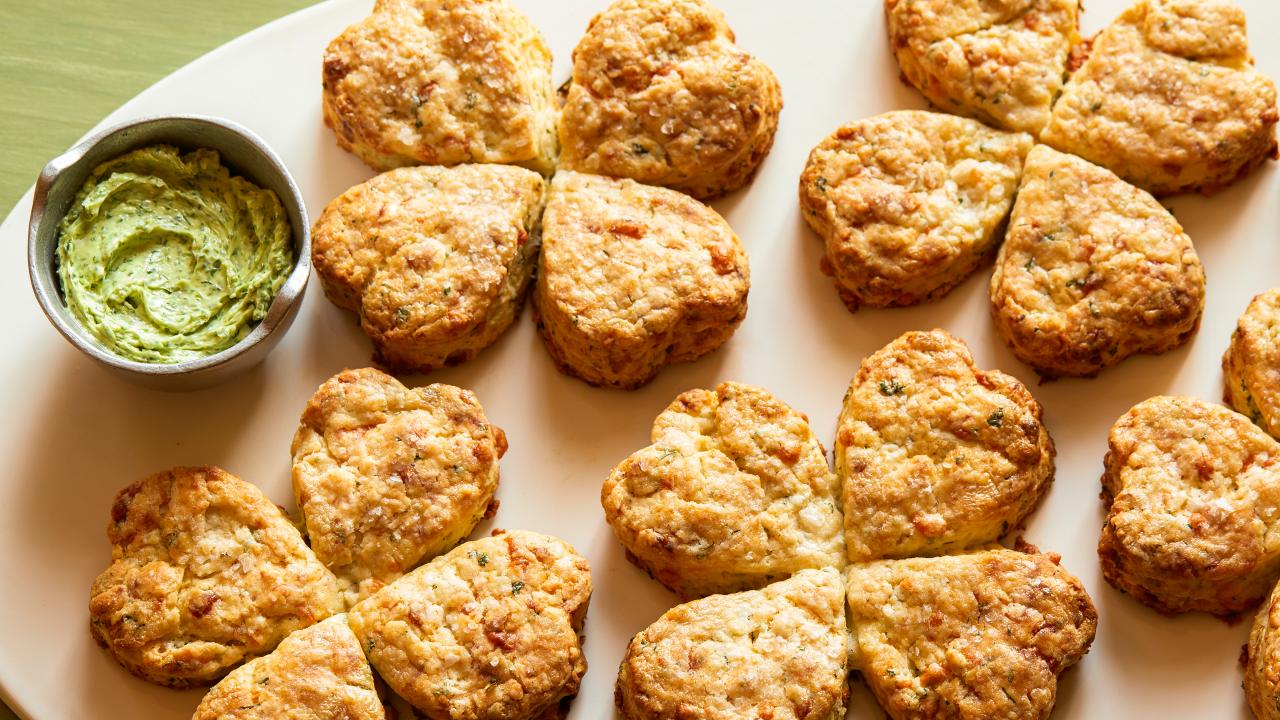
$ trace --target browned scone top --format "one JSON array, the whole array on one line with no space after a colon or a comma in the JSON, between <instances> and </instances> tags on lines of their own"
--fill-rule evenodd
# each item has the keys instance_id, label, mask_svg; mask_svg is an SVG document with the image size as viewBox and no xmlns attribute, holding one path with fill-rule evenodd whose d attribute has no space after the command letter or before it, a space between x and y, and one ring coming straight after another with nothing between
<instances>
[{"instance_id":1,"label":"browned scone top","mask_svg":"<svg viewBox=\"0 0 1280 720\"><path fill-rule=\"evenodd\" d=\"M270 652L288 634L343 610L336 579L321 564L280 509L256 487L215 467L178 467L145 478L123 489L115 498L107 529L112 548L112 563L92 584L89 607L92 636L122 665L143 680L177 688L211 684L241 662Z\"/></svg>"},{"instance_id":2,"label":"browned scone top","mask_svg":"<svg viewBox=\"0 0 1280 720\"><path fill-rule=\"evenodd\" d=\"M1259 609L1254 619L1245 649L1244 689L1248 703L1257 720L1280 720L1280 586L1277 586Z\"/></svg>"},{"instance_id":3,"label":"browned scone top","mask_svg":"<svg viewBox=\"0 0 1280 720\"><path fill-rule=\"evenodd\" d=\"M1280 440L1280 287L1260 294L1254 297L1240 318L1223 359L1223 368L1225 387L1225 401L1237 411L1248 416L1257 424Z\"/></svg>"}]
</instances>

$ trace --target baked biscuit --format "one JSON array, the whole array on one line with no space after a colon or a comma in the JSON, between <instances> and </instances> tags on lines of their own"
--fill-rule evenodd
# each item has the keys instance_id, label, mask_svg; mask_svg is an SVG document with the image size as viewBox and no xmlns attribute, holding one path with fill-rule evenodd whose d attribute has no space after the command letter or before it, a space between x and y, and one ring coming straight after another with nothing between
<instances>
[{"instance_id":1,"label":"baked biscuit","mask_svg":"<svg viewBox=\"0 0 1280 720\"><path fill-rule=\"evenodd\" d=\"M1228 0L1140 0L1094 38L1082 66L1070 76L1041 140L1108 168L1125 179L1157 195L1193 190L1210 192L1228 184L1276 154L1277 97L1274 82L1255 70L1247 46L1244 11Z\"/></svg>"},{"instance_id":2,"label":"baked biscuit","mask_svg":"<svg viewBox=\"0 0 1280 720\"><path fill-rule=\"evenodd\" d=\"M538 327L551 356L563 371L595 385L629 389L648 383L665 364L695 360L726 343L746 314L749 274L746 254L736 234L714 210L683 194L630 181L562 171L552 180L543 221L543 246L533 300Z\"/></svg>"},{"instance_id":3,"label":"baked biscuit","mask_svg":"<svg viewBox=\"0 0 1280 720\"><path fill-rule=\"evenodd\" d=\"M1104 577L1114 586L1161 612L1175 613L1198 610L1226 617L1252 608L1266 596L1280 572L1280 444L1244 417L1222 406L1191 398L1160 396L1139 403L1119 419L1111 429L1102 482L1108 512L1098 547Z\"/></svg>"},{"instance_id":4,"label":"baked biscuit","mask_svg":"<svg viewBox=\"0 0 1280 720\"><path fill-rule=\"evenodd\" d=\"M517 316L538 255L538 222L543 206L543 178L531 171L504 165L465 165L456 167L418 167L393 170L351 188L328 204L313 229L312 261L328 298L336 305L359 314L362 328L374 343L376 361L394 370L423 372L466 361L495 341Z\"/></svg>"},{"instance_id":5,"label":"baked biscuit","mask_svg":"<svg viewBox=\"0 0 1280 720\"><path fill-rule=\"evenodd\" d=\"M1280 720L1280 586L1272 590L1268 599L1260 608L1254 619L1244 653L1245 659L1244 680L1243 684L1248 703L1256 720Z\"/></svg>"},{"instance_id":6,"label":"baked biscuit","mask_svg":"<svg viewBox=\"0 0 1280 720\"><path fill-rule=\"evenodd\" d=\"M1175 218L1147 193L1126 183L1106 169L1042 145L1029 153L1004 243L1000 249L991 281L992 314L999 330L1015 355L1045 377L1091 376L1135 353L1166 353L1188 341L1198 328L1204 304L1204 271L1190 239Z\"/></svg>"},{"instance_id":7,"label":"baked biscuit","mask_svg":"<svg viewBox=\"0 0 1280 720\"><path fill-rule=\"evenodd\" d=\"M1276 438L1280 438L1280 287L1258 295L1251 302L1239 320L1223 360L1225 388L1225 402L1239 412L1248 416L1257 424Z\"/></svg>"},{"instance_id":8,"label":"baked biscuit","mask_svg":"<svg viewBox=\"0 0 1280 720\"><path fill-rule=\"evenodd\" d=\"M489 423L474 393L444 383L411 389L376 369L343 370L320 386L303 412L292 445L294 491L312 547L319 559L344 582L355 600L400 577L408 569L453 547L497 507L493 499L499 477L499 459L508 449L504 431Z\"/></svg>"},{"instance_id":9,"label":"baked biscuit","mask_svg":"<svg viewBox=\"0 0 1280 720\"><path fill-rule=\"evenodd\" d=\"M706 597L673 608L630 641L619 670L614 700L624 720L668 720L676 717L702 720L738 720L748 718L770 718L774 720L841 720L845 717L847 637L841 576L835 568L802 570L790 578L753 591Z\"/></svg>"},{"instance_id":10,"label":"baked biscuit","mask_svg":"<svg viewBox=\"0 0 1280 720\"><path fill-rule=\"evenodd\" d=\"M1078 43L1079 0L884 0L889 39L905 80L923 93L934 105L948 112L973 117L995 126L1038 135L1049 121L1051 107L1062 88L1071 49Z\"/></svg>"},{"instance_id":11,"label":"baked biscuit","mask_svg":"<svg viewBox=\"0 0 1280 720\"><path fill-rule=\"evenodd\" d=\"M703 0L619 0L594 18L573 54L573 69L560 128L561 168L631 179L647 184L667 186L706 200L732 191L748 183L772 146L783 101L777 78L765 63L740 50L722 12Z\"/></svg>"},{"instance_id":12,"label":"baked biscuit","mask_svg":"<svg viewBox=\"0 0 1280 720\"><path fill-rule=\"evenodd\" d=\"M912 305L941 297L975 271L993 252L1011 208L1025 156L1034 142L1029 134L995 131L975 121L944 114L920 111L895 111L843 126L812 150L800 181L800 200L805 220L827 243L822 269L834 277L839 294L851 311L863 304L875 307Z\"/></svg>"},{"instance_id":13,"label":"baked biscuit","mask_svg":"<svg viewBox=\"0 0 1280 720\"><path fill-rule=\"evenodd\" d=\"M335 133L339 144L379 172L406 165L451 165L470 162L518 164L549 175L556 161L558 105L551 80L552 56L539 31L507 0L377 0L371 15L348 28L327 46L323 64L323 119Z\"/></svg>"},{"instance_id":14,"label":"baked biscuit","mask_svg":"<svg viewBox=\"0 0 1280 720\"><path fill-rule=\"evenodd\" d=\"M558 538L525 531L515 531L469 542L415 570L352 608L348 620L378 673L395 692L431 720L544 720L559 717L575 694L586 668L579 639L592 586L586 560Z\"/></svg>"},{"instance_id":15,"label":"baked biscuit","mask_svg":"<svg viewBox=\"0 0 1280 720\"><path fill-rule=\"evenodd\" d=\"M966 344L943 330L908 332L864 360L845 395L837 429L834 466L842 484L846 545L850 561L938 554L995 542L1029 515L1053 480L1055 447L1042 422L1042 408L1020 381L1001 372L978 370Z\"/></svg>"},{"instance_id":16,"label":"baked biscuit","mask_svg":"<svg viewBox=\"0 0 1280 720\"><path fill-rule=\"evenodd\" d=\"M192 720L385 720L386 713L374 685L374 678L358 641L346 623L345 615L338 615L287 636L271 654L251 661L233 671L206 694L195 711Z\"/></svg>"},{"instance_id":17,"label":"baked biscuit","mask_svg":"<svg viewBox=\"0 0 1280 720\"><path fill-rule=\"evenodd\" d=\"M1058 675L1084 657L1095 635L1098 614L1081 582L1058 566L1056 556L1024 553L1001 548L957 555L880 561L849 567L848 596L852 634L850 669L858 671L886 713L895 720L934 718L981 720L991 718L1044 719L1054 706Z\"/></svg>"},{"instance_id":18,"label":"baked biscuit","mask_svg":"<svg viewBox=\"0 0 1280 720\"><path fill-rule=\"evenodd\" d=\"M606 519L634 562L683 598L757 588L803 569L844 565L838 483L806 418L763 389L730 381L712 390L698 389L682 393L654 422L651 445L631 455L614 469L600 491Z\"/></svg>"},{"instance_id":19,"label":"baked biscuit","mask_svg":"<svg viewBox=\"0 0 1280 720\"><path fill-rule=\"evenodd\" d=\"M112 563L92 584L89 607L91 635L123 666L141 679L175 688L210 685L239 663L270 652L289 634L343 610L337 582L312 553L290 521L258 488L216 467L179 467L145 478L121 490L114 501L107 530L112 547Z\"/></svg>"}]
</instances>

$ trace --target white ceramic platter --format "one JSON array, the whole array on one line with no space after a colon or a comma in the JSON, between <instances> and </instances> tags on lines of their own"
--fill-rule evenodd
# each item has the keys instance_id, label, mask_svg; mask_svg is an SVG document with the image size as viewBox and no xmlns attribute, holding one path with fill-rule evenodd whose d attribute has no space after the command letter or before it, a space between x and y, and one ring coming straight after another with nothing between
<instances>
[{"instance_id":1,"label":"white ceramic platter","mask_svg":"<svg viewBox=\"0 0 1280 720\"><path fill-rule=\"evenodd\" d=\"M1176 197L1169 202L1193 239L1208 272L1208 295L1203 327L1190 345L1163 356L1134 358L1092 380L1067 380L1036 386L1034 373L1013 358L995 332L987 311L987 267L942 301L910 309L848 313L818 268L821 245L800 220L796 183L810 148L841 123L895 109L925 107L921 96L901 83L886 41L880 0L718 0L744 48L762 57L781 79L786 104L775 146L753 185L715 204L741 236L750 254L753 285L747 319L724 349L694 364L671 367L640 392L599 391L556 372L526 314L495 346L464 366L429 376L476 390L488 414L510 437L510 451L503 460L499 513L476 534L498 527L534 529L566 538L588 557L596 584L585 636L590 669L571 716L576 720L611 718L614 676L627 639L676 603L675 597L628 563L602 517L598 488L614 464L646 443L651 421L679 391L734 379L764 386L811 417L817 434L830 446L842 393L862 358L906 330L944 327L969 342L981 368L1000 368L1025 380L1046 409L1046 423L1059 448L1057 481L1026 530L1029 541L1062 555L1062 564L1085 582L1100 612L1098 634L1089 656L1062 678L1056 718L1247 718L1237 660L1248 629L1200 615L1166 619L1112 589L1102 580L1094 549L1102 519L1099 479L1108 426L1131 405L1162 392L1221 398L1220 359L1238 315L1255 293L1280 284L1280 175L1274 162L1214 198ZM295 326L264 365L223 386L187 395L143 390L104 372L74 350L45 322L28 287L24 253L29 194L0 227L0 307L4 307L0 367L4 382L0 442L0 696L27 718L188 718L201 693L165 690L133 678L96 647L87 629L87 588L110 558L105 532L110 500L122 485L175 464L217 464L262 487L276 502L291 507L288 448L301 409L318 384L341 368L367 365L371 349L352 316L329 305L314 282ZM104 124L148 114L200 113L226 117L254 129L283 157L297 179L313 218L338 193L372 173L341 149L320 122L320 58L328 40L369 10L368 0L335 0L277 21L229 44L163 80L104 120ZM546 36L556 56L556 82L567 78L571 48L604 0L516 0ZM1280 47L1267 30L1280 27L1280 2L1241 0L1249 15L1254 52L1263 71L1280 78ZM1082 19L1088 35L1120 13L1126 0L1090 0ZM854 681L850 718L883 717L861 684Z\"/></svg>"}]
</instances>

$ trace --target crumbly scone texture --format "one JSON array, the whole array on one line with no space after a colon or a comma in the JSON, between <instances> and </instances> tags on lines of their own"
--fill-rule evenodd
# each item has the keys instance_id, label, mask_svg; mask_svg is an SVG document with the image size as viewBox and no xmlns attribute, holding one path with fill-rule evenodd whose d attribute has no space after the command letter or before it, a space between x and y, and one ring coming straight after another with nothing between
<instances>
[{"instance_id":1,"label":"crumbly scone texture","mask_svg":"<svg viewBox=\"0 0 1280 720\"><path fill-rule=\"evenodd\" d=\"M356 185L328 204L313 228L312 261L327 296L334 304L359 314L362 328L375 344L375 361L394 370L423 372L464 362L495 341L517 316L537 261L539 236L538 223L544 200L544 181L536 172L506 165L464 165L399 168Z\"/></svg>"},{"instance_id":2,"label":"crumbly scone texture","mask_svg":"<svg viewBox=\"0 0 1280 720\"><path fill-rule=\"evenodd\" d=\"M376 689L372 672L356 637L347 625L345 615L337 615L287 636L271 654L251 661L233 671L206 694L195 711L192 720L385 720L386 712Z\"/></svg>"},{"instance_id":3,"label":"crumbly scone texture","mask_svg":"<svg viewBox=\"0 0 1280 720\"><path fill-rule=\"evenodd\" d=\"M967 346L948 332L937 330L906 333L864 360L845 396L837 425L835 468L842 484L846 545L850 562L951 552L994 542L1029 516L1053 480L1055 447L1043 423L1041 406L1022 383L1003 372L978 370Z\"/></svg>"},{"instance_id":4,"label":"crumbly scone texture","mask_svg":"<svg viewBox=\"0 0 1280 720\"><path fill-rule=\"evenodd\" d=\"M772 146L783 101L776 76L762 61L739 49L722 12L704 0L618 0L593 19L573 54L573 68L560 129L562 168L617 177L629 177L646 184L668 186L705 200L730 192L748 183Z\"/></svg>"},{"instance_id":5,"label":"crumbly scone texture","mask_svg":"<svg viewBox=\"0 0 1280 720\"><path fill-rule=\"evenodd\" d=\"M1280 287L1257 295L1239 319L1228 349L1223 358L1225 401L1237 411L1247 416L1274 437L1280 440Z\"/></svg>"},{"instance_id":6,"label":"crumbly scone texture","mask_svg":"<svg viewBox=\"0 0 1280 720\"><path fill-rule=\"evenodd\" d=\"M1173 215L1146 192L1127 183L1108 170L1081 159L1038 144L1028 156L1006 236L999 252L990 285L993 317L1000 332L1016 356L1045 377L1093 375L1135 353L1157 354L1171 350L1188 341L1198 329L1204 305L1205 273L1191 241Z\"/></svg>"},{"instance_id":7,"label":"crumbly scone texture","mask_svg":"<svg viewBox=\"0 0 1280 720\"><path fill-rule=\"evenodd\" d=\"M996 131L974 120L925 111L895 111L845 125L822 141L811 153L799 183L800 200L805 220L826 241L823 270L834 277L838 293L852 312L862 305L881 307L913 305L943 296L972 273L992 255L1013 203L1024 159L1034 142L1030 134Z\"/></svg>"},{"instance_id":8,"label":"crumbly scone texture","mask_svg":"<svg viewBox=\"0 0 1280 720\"><path fill-rule=\"evenodd\" d=\"M271 652L289 633L309 626L344 609L337 581L315 556L281 510L256 487L216 467L179 467L144 478L119 491L112 506L107 532L112 548L112 564L92 582L89 606L91 635L123 666L141 679L175 688L210 685L243 661Z\"/></svg>"},{"instance_id":9,"label":"crumbly scone texture","mask_svg":"<svg viewBox=\"0 0 1280 720\"><path fill-rule=\"evenodd\" d=\"M884 0L889 39L905 80L943 111L976 118L997 127L1038 135L1049 122L1051 107L1061 91L1071 50L1078 42L1079 0Z\"/></svg>"},{"instance_id":10,"label":"crumbly scone texture","mask_svg":"<svg viewBox=\"0 0 1280 720\"><path fill-rule=\"evenodd\" d=\"M1245 649L1244 688L1248 703L1257 720L1280 720L1280 586L1273 590L1265 603L1261 606L1254 619Z\"/></svg>"},{"instance_id":11,"label":"crumbly scone texture","mask_svg":"<svg viewBox=\"0 0 1280 720\"><path fill-rule=\"evenodd\" d=\"M849 619L853 637L849 669L858 671L886 713L895 720L1012 718L1034 720L1049 717L1055 702L1058 675L1084 657L1095 635L1098 613L1081 582L1059 566L1057 556L1019 552L1002 548L957 555L880 561L851 566L848 572Z\"/></svg>"},{"instance_id":12,"label":"crumbly scone texture","mask_svg":"<svg viewBox=\"0 0 1280 720\"><path fill-rule=\"evenodd\" d=\"M318 558L346 584L349 603L365 597L421 562L453 548L491 511L499 476L499 459L508 447L504 432L489 422L473 392L442 383L411 389L379 370L367 368L340 372L320 386L304 410L291 447L293 488L310 543Z\"/></svg>"},{"instance_id":13,"label":"crumbly scone texture","mask_svg":"<svg viewBox=\"0 0 1280 720\"><path fill-rule=\"evenodd\" d=\"M549 353L561 369L594 385L631 389L647 383L668 363L692 361L716 349L730 338L746 314L750 272L745 249L727 222L711 208L675 190L644 185L633 181L560 170L551 183L542 224L543 247L533 297L535 317Z\"/></svg>"},{"instance_id":14,"label":"crumbly scone texture","mask_svg":"<svg viewBox=\"0 0 1280 720\"><path fill-rule=\"evenodd\" d=\"M681 394L653 423L652 444L620 462L605 482L600 495L606 519L634 562L683 598L758 588L805 568L842 567L844 560L839 485L806 418L762 388L728 381L713 389L696 389Z\"/></svg>"},{"instance_id":15,"label":"crumbly scone texture","mask_svg":"<svg viewBox=\"0 0 1280 720\"><path fill-rule=\"evenodd\" d=\"M762 589L708 597L676 606L631 640L620 666L614 700L624 720L741 720L761 718L776 720L844 720L848 688L846 682L847 638L842 577L838 569L803 569L789 579L770 584Z\"/></svg>"},{"instance_id":16,"label":"crumbly scone texture","mask_svg":"<svg viewBox=\"0 0 1280 720\"><path fill-rule=\"evenodd\" d=\"M1041 140L1109 168L1128 181L1159 195L1191 190L1211 192L1233 182L1276 153L1277 94L1273 81L1256 70L1248 50L1244 11L1229 0L1139 0L1093 40L1082 66L1071 75Z\"/></svg>"},{"instance_id":17,"label":"crumbly scone texture","mask_svg":"<svg viewBox=\"0 0 1280 720\"><path fill-rule=\"evenodd\" d=\"M552 56L541 34L509 0L377 0L372 15L349 27L328 45L323 59L323 120L335 132L338 144L378 171L418 164L500 163L521 165L548 175L553 171L558 151L557 128L559 110L551 80Z\"/></svg>"},{"instance_id":18,"label":"crumbly scone texture","mask_svg":"<svg viewBox=\"0 0 1280 720\"><path fill-rule=\"evenodd\" d=\"M1280 444L1243 416L1223 406L1192 398L1159 396L1137 404L1118 420L1110 431L1102 484L1108 512L1097 548L1104 576L1112 585L1134 596L1139 601L1165 613L1200 611L1228 617L1252 608L1268 594L1280 571Z\"/></svg>"},{"instance_id":19,"label":"crumbly scone texture","mask_svg":"<svg viewBox=\"0 0 1280 720\"><path fill-rule=\"evenodd\" d=\"M591 591L591 579L586 560L564 541L528 531L512 531L463 544L405 576L355 606L349 613L349 622L378 673L395 692L431 720L528 720L557 717L576 693L586 669L580 637Z\"/></svg>"}]
</instances>

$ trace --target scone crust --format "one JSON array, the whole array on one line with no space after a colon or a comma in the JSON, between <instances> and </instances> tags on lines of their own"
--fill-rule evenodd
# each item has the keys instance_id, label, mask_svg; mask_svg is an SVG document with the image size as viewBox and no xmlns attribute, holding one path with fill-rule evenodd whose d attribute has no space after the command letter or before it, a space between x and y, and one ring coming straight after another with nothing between
<instances>
[{"instance_id":1,"label":"scone crust","mask_svg":"<svg viewBox=\"0 0 1280 720\"><path fill-rule=\"evenodd\" d=\"M1280 720L1280 588L1273 589L1267 600L1260 608L1254 619L1245 649L1244 688L1248 703L1257 720Z\"/></svg>"},{"instance_id":2,"label":"scone crust","mask_svg":"<svg viewBox=\"0 0 1280 720\"><path fill-rule=\"evenodd\" d=\"M573 55L574 62L560 130L563 168L597 174L631 178L643 183L671 187L704 200L728 193L748 183L772 146L783 101L776 76L764 62L738 49L722 12L704 0L618 0L593 19Z\"/></svg>"},{"instance_id":3,"label":"scone crust","mask_svg":"<svg viewBox=\"0 0 1280 720\"><path fill-rule=\"evenodd\" d=\"M1093 40L1082 66L1071 75L1042 138L1044 142L1107 167L1130 182L1158 195L1194 190L1210 193L1236 180L1276 153L1277 94L1273 81L1256 70L1248 50L1244 11L1229 0L1139 0Z\"/></svg>"},{"instance_id":4,"label":"scone crust","mask_svg":"<svg viewBox=\"0 0 1280 720\"><path fill-rule=\"evenodd\" d=\"M496 340L518 315L537 260L544 182L536 172L503 165L464 165L456 167L417 167L392 170L355 186L328 204L313 228L312 261L327 296L335 305L359 314L362 328L375 344L375 361L393 370L422 372L467 361Z\"/></svg>"},{"instance_id":5,"label":"scone crust","mask_svg":"<svg viewBox=\"0 0 1280 720\"><path fill-rule=\"evenodd\" d=\"M372 15L344 30L326 49L323 66L323 120L336 134L338 144L378 171L418 164L451 165L471 162L517 164L548 175L553 170L558 150L557 131L558 106L551 80L552 57L539 31L507 0L377 0Z\"/></svg>"},{"instance_id":6,"label":"scone crust","mask_svg":"<svg viewBox=\"0 0 1280 720\"><path fill-rule=\"evenodd\" d=\"M1274 437L1280 439L1280 287L1257 295L1251 302L1239 320L1223 360L1226 403L1248 417Z\"/></svg>"},{"instance_id":7,"label":"scone crust","mask_svg":"<svg viewBox=\"0 0 1280 720\"><path fill-rule=\"evenodd\" d=\"M1228 408L1193 398L1161 396L1139 403L1120 418L1111 429L1102 483L1108 512L1098 547L1103 574L1111 584L1163 613L1200 611L1228 617L1249 609L1265 598L1280 573L1280 536L1274 530L1280 522L1280 444L1244 417Z\"/></svg>"},{"instance_id":8,"label":"scone crust","mask_svg":"<svg viewBox=\"0 0 1280 720\"><path fill-rule=\"evenodd\" d=\"M270 652L287 635L343 610L336 580L314 555L290 521L258 488L216 467L179 467L144 478L121 490L113 503L107 534L112 546L112 563L92 584L89 607L92 636L122 665L141 679L175 688L210 685L239 663Z\"/></svg>"},{"instance_id":9,"label":"scone crust","mask_svg":"<svg viewBox=\"0 0 1280 720\"><path fill-rule=\"evenodd\" d=\"M813 148L800 180L800 200L805 220L826 242L823 269L833 276L841 297L852 312L862 305L881 307L912 305L942 297L992 256L1012 205L1024 158L1034 142L1030 134L995 131L974 120L925 111L895 111L845 125Z\"/></svg>"},{"instance_id":10,"label":"scone crust","mask_svg":"<svg viewBox=\"0 0 1280 720\"><path fill-rule=\"evenodd\" d=\"M835 568L802 570L790 578L753 591L711 596L674 607L630 641L619 670L614 700L624 720L669 720L673 718L697 718L701 720L739 720L746 717L779 720L841 720L845 717L847 638L841 575Z\"/></svg>"},{"instance_id":11,"label":"scone crust","mask_svg":"<svg viewBox=\"0 0 1280 720\"><path fill-rule=\"evenodd\" d=\"M474 393L451 385L437 384L411 389L375 368L342 371L321 385L304 409L291 446L293 489L314 552L348 586L349 600L361 599L423 561L454 547L490 510L499 478L499 459L508 447L504 432L490 423Z\"/></svg>"},{"instance_id":12,"label":"scone crust","mask_svg":"<svg viewBox=\"0 0 1280 720\"><path fill-rule=\"evenodd\" d=\"M552 181L543 220L543 244L533 301L537 326L553 359L563 371L596 385L632 390L650 381L665 364L695 360L726 343L745 316L750 279L746 251L728 223L711 208L675 190L644 185L633 181L560 170Z\"/></svg>"},{"instance_id":13,"label":"scone crust","mask_svg":"<svg viewBox=\"0 0 1280 720\"><path fill-rule=\"evenodd\" d=\"M1147 193L1123 181L1107 169L1040 144L1029 153L1005 240L1001 247L991 281L992 314L1000 332L1016 356L1045 377L1091 376L1135 353L1164 353L1186 343L1198 329L1204 305L1205 273L1191 241L1172 214Z\"/></svg>"},{"instance_id":14,"label":"scone crust","mask_svg":"<svg viewBox=\"0 0 1280 720\"><path fill-rule=\"evenodd\" d=\"M726 381L713 390L697 389L682 393L653 423L652 444L619 463L602 487L601 499L606 519L634 562L683 598L758 588L805 568L842 567L844 558L838 482L828 466L825 452L803 416L762 388Z\"/></svg>"}]
</instances>

